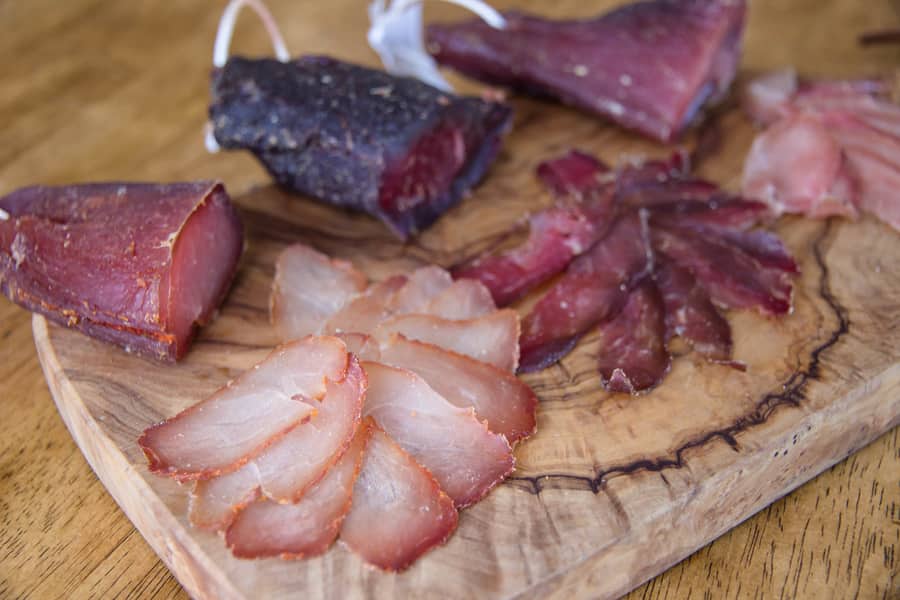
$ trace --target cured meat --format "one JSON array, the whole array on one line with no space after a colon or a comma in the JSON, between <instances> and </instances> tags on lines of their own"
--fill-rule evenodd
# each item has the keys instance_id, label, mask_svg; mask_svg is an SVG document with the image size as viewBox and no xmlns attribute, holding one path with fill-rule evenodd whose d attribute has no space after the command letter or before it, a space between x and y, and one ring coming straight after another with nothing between
<instances>
[{"instance_id":1,"label":"cured meat","mask_svg":"<svg viewBox=\"0 0 900 600\"><path fill-rule=\"evenodd\" d=\"M277 556L287 559L312 557L324 553L337 537L345 516L350 509L353 490L372 429L371 423L367 421L360 426L349 447L337 463L329 469L326 475L295 504L280 504L265 500L251 503L239 513L225 534L225 542L235 556L241 558L257 558Z\"/></svg>"},{"instance_id":2,"label":"cured meat","mask_svg":"<svg viewBox=\"0 0 900 600\"><path fill-rule=\"evenodd\" d=\"M478 418L485 421L492 432L504 435L511 444L532 434L535 429L535 412L537 400L531 389L512 374L489 364L427 344L405 339L401 336L394 336L389 342L381 347L379 359L384 364L412 371L424 379L429 386L453 405L463 408L473 407Z\"/></svg>"},{"instance_id":3,"label":"cured meat","mask_svg":"<svg viewBox=\"0 0 900 600\"><path fill-rule=\"evenodd\" d=\"M403 275L396 275L370 286L366 293L354 299L329 318L322 331L327 334L358 333L367 333L374 330L380 322L389 317L392 313L389 304L394 295L407 284L408 278Z\"/></svg>"},{"instance_id":4,"label":"cured meat","mask_svg":"<svg viewBox=\"0 0 900 600\"><path fill-rule=\"evenodd\" d=\"M306 56L285 63L272 59L252 60L235 56L213 72L209 113L214 139L222 148L250 150L278 183L291 190L335 205L363 211L382 220L398 237L405 238L424 229L473 188L488 170L511 123L511 109L504 104L454 96L411 78L396 77L383 72L326 57Z\"/></svg>"},{"instance_id":5,"label":"cured meat","mask_svg":"<svg viewBox=\"0 0 900 600\"><path fill-rule=\"evenodd\" d=\"M300 340L277 348L264 360L206 399L186 409L177 415L145 430L138 442L148 460L150 471L184 480L206 478L235 470L293 428L314 415L317 409L316 402L325 396L327 381L342 381L347 373L348 361L346 347L341 340L331 337L319 337Z\"/></svg>"},{"instance_id":6,"label":"cured meat","mask_svg":"<svg viewBox=\"0 0 900 600\"><path fill-rule=\"evenodd\" d=\"M609 167L592 155L573 149L561 157L543 162L536 168L536 175L546 188L559 197L580 197L601 185L600 176L609 172Z\"/></svg>"},{"instance_id":7,"label":"cured meat","mask_svg":"<svg viewBox=\"0 0 900 600\"><path fill-rule=\"evenodd\" d=\"M739 248L719 240L700 237L690 229L663 227L658 226L653 228L651 233L655 249L669 257L674 263L687 270L700 282L717 304L727 308L754 308L765 314L784 314L790 311L792 287L789 275L780 269L765 268Z\"/></svg>"},{"instance_id":8,"label":"cured meat","mask_svg":"<svg viewBox=\"0 0 900 600\"><path fill-rule=\"evenodd\" d=\"M422 312L431 300L452 285L453 281L450 273L440 267L434 265L430 265L415 270L409 275L406 284L393 295L387 304L391 312L397 314Z\"/></svg>"},{"instance_id":9,"label":"cured meat","mask_svg":"<svg viewBox=\"0 0 900 600\"><path fill-rule=\"evenodd\" d=\"M553 285L524 319L520 344L520 371L530 372L544 368L556 362L573 348L578 339L592 327L615 316L621 309L631 288L642 278L649 274L653 263L646 223L637 213L623 217L612 227L611 231L590 250L573 261L559 281Z\"/></svg>"},{"instance_id":10,"label":"cured meat","mask_svg":"<svg viewBox=\"0 0 900 600\"><path fill-rule=\"evenodd\" d=\"M214 181L165 184L127 183L101 183L59 187L39 186L23 188L0 199L0 281L0 289L10 300L56 322L131 351L165 361L174 361L186 354L197 326L208 322L223 299L234 276L243 244L242 224L222 185Z\"/></svg>"},{"instance_id":11,"label":"cured meat","mask_svg":"<svg viewBox=\"0 0 900 600\"><path fill-rule=\"evenodd\" d=\"M505 437L489 431L485 424L478 421L472 408L465 409L454 406L428 386L422 378L407 370L394 368L377 363L362 363L370 382L365 410L391 438L434 476L443 491L448 494L458 508L475 503L514 469L514 458L510 446Z\"/></svg>"},{"instance_id":12,"label":"cured meat","mask_svg":"<svg viewBox=\"0 0 900 600\"><path fill-rule=\"evenodd\" d=\"M600 342L598 361L602 385L607 391L633 393L647 390L660 383L670 367L671 360L665 345L665 313L663 301L652 279L645 279L629 293L627 301L619 314L599 326Z\"/></svg>"},{"instance_id":13,"label":"cured meat","mask_svg":"<svg viewBox=\"0 0 900 600\"><path fill-rule=\"evenodd\" d=\"M357 270L348 262L330 258L304 244L295 244L282 251L276 262L275 273L270 300L270 313L272 321L283 340L297 339L317 333L325 320L366 289L368 281L365 275Z\"/></svg>"},{"instance_id":14,"label":"cured meat","mask_svg":"<svg viewBox=\"0 0 900 600\"><path fill-rule=\"evenodd\" d=\"M307 422L294 428L240 468L232 472L197 482L191 495L190 518L193 525L208 529L224 529L240 509L261 495L278 502L298 502L306 493L344 453L360 421L367 385L366 377L355 356L351 357L343 381L327 381L325 396L315 404L316 414ZM245 421L242 426L252 428L253 421Z\"/></svg>"},{"instance_id":15,"label":"cured meat","mask_svg":"<svg viewBox=\"0 0 900 600\"><path fill-rule=\"evenodd\" d=\"M627 5L602 16L584 20L555 21L520 13L505 13L506 26L500 30L478 21L433 25L427 31L428 48L438 62L482 81L555 98L663 142L671 141L696 119L701 108L722 98L731 84L739 62L745 10L744 0L650 0Z\"/></svg>"},{"instance_id":16,"label":"cured meat","mask_svg":"<svg viewBox=\"0 0 900 600\"><path fill-rule=\"evenodd\" d=\"M384 570L393 571L403 570L430 549L445 542L457 526L458 515L451 498L444 493L432 475L412 458L380 428L375 427L365 453L361 470L354 487L351 508L343 523L340 535L343 542L366 561Z\"/></svg>"},{"instance_id":17,"label":"cured meat","mask_svg":"<svg viewBox=\"0 0 900 600\"><path fill-rule=\"evenodd\" d=\"M657 267L654 274L654 278L663 301L665 312L665 340L678 336L689 342L693 350L711 360L722 362L729 361L732 355L732 337L729 324L712 303L706 290L693 278L689 272L673 264L662 256L657 256Z\"/></svg>"},{"instance_id":18,"label":"cured meat","mask_svg":"<svg viewBox=\"0 0 900 600\"><path fill-rule=\"evenodd\" d=\"M401 334L408 339L428 343L475 359L490 364L507 371L514 372L518 364L519 352L519 318L517 313L510 309L504 309L480 318L465 320L450 320L422 314L401 315L384 321L376 328L374 335L376 339L389 340L393 334Z\"/></svg>"},{"instance_id":19,"label":"cured meat","mask_svg":"<svg viewBox=\"0 0 900 600\"><path fill-rule=\"evenodd\" d=\"M474 279L460 279L431 299L423 312L429 314L446 319L457 320L472 319L487 315L497 309L490 292L484 284Z\"/></svg>"}]
</instances>

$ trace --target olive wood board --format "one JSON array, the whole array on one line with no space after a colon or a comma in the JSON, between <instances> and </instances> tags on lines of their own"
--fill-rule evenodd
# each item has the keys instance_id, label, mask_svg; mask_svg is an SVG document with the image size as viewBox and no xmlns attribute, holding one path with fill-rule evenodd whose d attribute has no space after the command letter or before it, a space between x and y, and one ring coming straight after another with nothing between
<instances>
[{"instance_id":1,"label":"olive wood board","mask_svg":"<svg viewBox=\"0 0 900 600\"><path fill-rule=\"evenodd\" d=\"M517 471L484 500L462 512L458 530L445 545L430 552L402 574L384 573L369 567L339 543L321 557L299 561L234 559L218 535L192 529L186 520L187 488L149 473L136 440L143 429L196 402L265 356L277 341L266 312L275 256L288 244L302 240L331 255L351 260L375 280L429 262L451 265L506 240L526 213L550 202L532 176L536 162L576 145L614 162L624 156L663 156L669 151L564 108L516 98L516 124L486 182L424 234L401 245L376 221L286 194L274 186L255 188L236 196L247 230L247 246L234 286L215 321L201 331L189 355L177 365L166 365L126 353L34 316L33 331L41 363L61 416L92 467L119 505L194 598L408 598L617 597L653 577L900 422L900 235L870 217L855 222L782 218L776 227L801 264L791 315L776 319L741 310L727 314L735 336L735 358L747 364L746 372L706 362L678 347L671 371L660 387L637 397L602 392L594 362L598 341L589 334L561 364L524 377L540 397L537 434L516 448ZM754 130L733 106L719 111L713 126L730 133L700 165L700 172L733 190Z\"/></svg>"}]
</instances>

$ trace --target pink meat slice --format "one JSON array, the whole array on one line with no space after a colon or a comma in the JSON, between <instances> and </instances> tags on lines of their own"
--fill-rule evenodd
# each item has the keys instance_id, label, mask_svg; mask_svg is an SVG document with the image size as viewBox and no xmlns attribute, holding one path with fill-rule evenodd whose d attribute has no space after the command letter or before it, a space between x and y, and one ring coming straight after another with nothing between
<instances>
[{"instance_id":1,"label":"pink meat slice","mask_svg":"<svg viewBox=\"0 0 900 600\"><path fill-rule=\"evenodd\" d=\"M537 400L531 389L512 374L489 364L431 345L406 339L402 336L395 336L380 348L379 361L388 365L412 371L421 377L433 389L453 405L463 408L473 408L478 418L485 421L492 432L504 435L511 444L532 434L535 429L535 413Z\"/></svg>"},{"instance_id":2,"label":"pink meat slice","mask_svg":"<svg viewBox=\"0 0 900 600\"><path fill-rule=\"evenodd\" d=\"M450 320L423 314L398 315L383 322L376 328L373 334L376 339L387 341L395 334L401 334L408 339L431 344L475 359L498 367L507 371L514 372L518 364L519 352L519 318L517 313L510 309L503 309L479 318L463 320Z\"/></svg>"},{"instance_id":3,"label":"pink meat slice","mask_svg":"<svg viewBox=\"0 0 900 600\"><path fill-rule=\"evenodd\" d=\"M650 389L660 383L670 368L671 359L665 345L665 312L662 298L652 279L645 279L629 293L628 298L621 312L612 319L599 325L600 347L598 354L598 363L602 385L607 391L628 393L632 394Z\"/></svg>"},{"instance_id":4,"label":"pink meat slice","mask_svg":"<svg viewBox=\"0 0 900 600\"><path fill-rule=\"evenodd\" d=\"M710 360L723 362L732 360L732 337L729 323L712 303L706 290L692 277L690 273L658 255L654 278L664 303L666 340L678 336L687 341L694 350Z\"/></svg>"},{"instance_id":5,"label":"pink meat slice","mask_svg":"<svg viewBox=\"0 0 900 600\"><path fill-rule=\"evenodd\" d=\"M859 187L855 171L850 165L844 152L821 118L814 115L800 114L784 117L755 138L745 163L742 186L744 195L765 201L775 213L799 213L818 218L836 215L855 219L858 215Z\"/></svg>"},{"instance_id":6,"label":"pink meat slice","mask_svg":"<svg viewBox=\"0 0 900 600\"><path fill-rule=\"evenodd\" d=\"M169 184L127 183L100 183L58 187L36 186L20 189L0 199L0 209L8 217L0 220L0 291L11 300L58 323L140 354L166 361L177 361L187 352L196 329L212 319L233 278L243 246L241 221L221 183L203 181Z\"/></svg>"},{"instance_id":7,"label":"pink meat slice","mask_svg":"<svg viewBox=\"0 0 900 600\"><path fill-rule=\"evenodd\" d=\"M344 342L334 337L309 337L275 349L267 358L206 399L186 409L177 415L144 431L138 442L147 457L151 471L184 480L206 478L236 469L299 424L313 416L317 410L316 401L325 396L327 381L342 381L347 373L348 357Z\"/></svg>"},{"instance_id":8,"label":"pink meat slice","mask_svg":"<svg viewBox=\"0 0 900 600\"><path fill-rule=\"evenodd\" d=\"M353 488L361 467L365 449L372 431L371 424L365 421L358 429L349 447L336 464L330 468L323 478L303 496L299 502L292 504L281 504L267 500L252 502L239 513L225 534L225 542L235 556L241 558L258 558L278 556L285 559L306 558L323 554L337 538L345 516L350 511Z\"/></svg>"},{"instance_id":9,"label":"pink meat slice","mask_svg":"<svg viewBox=\"0 0 900 600\"><path fill-rule=\"evenodd\" d=\"M443 291L432 298L423 310L424 313L447 319L456 320L473 319L487 315L495 311L497 307L487 287L479 281L474 279L460 279L455 281Z\"/></svg>"},{"instance_id":10,"label":"pink meat slice","mask_svg":"<svg viewBox=\"0 0 900 600\"><path fill-rule=\"evenodd\" d=\"M290 431L236 471L197 482L191 495L190 520L195 526L207 529L224 529L241 508L261 495L278 502L295 502L301 499L342 455L348 446L360 421L367 384L365 375L356 358L351 356L345 378L341 382L329 381L324 398L314 403L318 412L312 419Z\"/></svg>"},{"instance_id":11,"label":"pink meat slice","mask_svg":"<svg viewBox=\"0 0 900 600\"><path fill-rule=\"evenodd\" d=\"M346 261L331 258L303 244L294 244L282 251L277 260L270 302L270 312L273 324L283 341L291 340L318 333L326 320L366 289L368 282L366 276Z\"/></svg>"},{"instance_id":12,"label":"pink meat slice","mask_svg":"<svg viewBox=\"0 0 900 600\"><path fill-rule=\"evenodd\" d=\"M362 467L354 487L351 508L343 522L340 534L341 540L365 561L381 569L389 571L401 571L410 565L427 551L445 542L457 526L458 514L451 498L443 492L434 477L383 431L375 426L365 452Z\"/></svg>"},{"instance_id":13,"label":"pink meat slice","mask_svg":"<svg viewBox=\"0 0 900 600\"><path fill-rule=\"evenodd\" d=\"M513 470L515 461L509 444L504 436L489 431L486 425L478 420L473 409L456 407L428 386L423 379L409 370L396 368L373 362L362 363L370 382L365 407L365 414L372 417L385 432L434 476L443 491L451 497L458 509L476 502Z\"/></svg>"},{"instance_id":14,"label":"pink meat slice","mask_svg":"<svg viewBox=\"0 0 900 600\"><path fill-rule=\"evenodd\" d=\"M520 371L535 371L555 363L572 349L579 338L595 325L615 316L624 304L630 289L652 269L652 252L650 248L646 225L638 214L633 213L619 219L610 232L591 249L574 260L562 276L537 303L523 321L520 343Z\"/></svg>"},{"instance_id":15,"label":"pink meat slice","mask_svg":"<svg viewBox=\"0 0 900 600\"><path fill-rule=\"evenodd\" d=\"M440 267L432 265L415 269L409 276L406 284L393 295L388 303L388 307L392 313L403 314L421 312L433 298L448 288L453 282L450 273Z\"/></svg>"},{"instance_id":16,"label":"pink meat slice","mask_svg":"<svg viewBox=\"0 0 900 600\"><path fill-rule=\"evenodd\" d=\"M406 285L408 278L403 275L395 275L383 281L371 285L365 293L350 302L328 319L323 328L323 332L327 334L360 333L366 333L372 331L378 324L392 313L389 304L394 295Z\"/></svg>"}]
</instances>

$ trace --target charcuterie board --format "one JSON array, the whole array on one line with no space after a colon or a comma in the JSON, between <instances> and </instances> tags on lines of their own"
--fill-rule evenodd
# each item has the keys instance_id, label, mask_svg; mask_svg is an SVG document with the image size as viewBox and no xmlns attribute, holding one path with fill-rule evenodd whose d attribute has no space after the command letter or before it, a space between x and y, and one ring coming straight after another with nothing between
<instances>
[{"instance_id":1,"label":"charcuterie board","mask_svg":"<svg viewBox=\"0 0 900 600\"><path fill-rule=\"evenodd\" d=\"M277 339L267 319L267 300L276 255L287 244L301 240L331 255L351 260L375 280L429 261L448 266L496 244L530 211L549 202L531 175L537 162L575 145L614 163L624 156L665 155L669 151L574 111L539 102L515 99L516 121L503 153L484 184L422 236L403 245L374 220L322 206L271 187L258 187L234 197L247 227L248 243L234 287L215 322L203 330L186 360L173 367L133 356L34 317L33 328L40 359L60 412L85 456L118 503L192 596L199 598L325 597L516 597L616 596L649 579L900 422L900 235L869 217L859 222L781 219L777 229L802 266L791 315L775 320L744 311L728 314L735 334L735 358L748 364L746 372L703 362L689 353L678 353L671 373L659 388L638 397L602 393L594 362L595 342L589 335L561 364L524 378L540 396L537 434L517 448L518 470L482 502L462 512L457 534L401 575L372 570L339 544L322 557L306 561L235 560L215 535L191 529L186 520L187 489L150 474L136 442L142 429L195 402L266 355ZM732 103L718 112L715 130L728 132L700 166L702 174L734 190L754 130ZM748 52L765 41L750 35Z\"/></svg>"}]
</instances>

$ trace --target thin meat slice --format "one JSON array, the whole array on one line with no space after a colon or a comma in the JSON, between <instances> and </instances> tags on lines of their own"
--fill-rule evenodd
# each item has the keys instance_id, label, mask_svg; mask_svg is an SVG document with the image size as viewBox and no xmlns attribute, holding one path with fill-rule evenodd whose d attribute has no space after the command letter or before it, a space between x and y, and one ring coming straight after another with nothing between
<instances>
[{"instance_id":1,"label":"thin meat slice","mask_svg":"<svg viewBox=\"0 0 900 600\"><path fill-rule=\"evenodd\" d=\"M353 300L329 318L323 328L323 332L327 334L360 333L369 333L382 321L392 314L389 304L396 293L406 285L408 278L403 275L395 275L383 281L371 285L365 293Z\"/></svg>"},{"instance_id":2,"label":"thin meat slice","mask_svg":"<svg viewBox=\"0 0 900 600\"><path fill-rule=\"evenodd\" d=\"M606 237L601 240L590 250L573 261L564 274L539 301L523 321L520 343L520 371L535 371L555 363L572 349L579 338L596 324L612 318L621 309L631 288L652 269L652 257L646 223L638 214L632 213L619 219Z\"/></svg>"},{"instance_id":3,"label":"thin meat slice","mask_svg":"<svg viewBox=\"0 0 900 600\"><path fill-rule=\"evenodd\" d=\"M235 470L297 425L313 416L317 409L316 402L325 395L327 381L342 381L347 373L348 357L344 343L335 337L309 337L275 349L267 358L206 399L186 409L177 415L144 431L138 442L148 460L150 471L183 480L206 478Z\"/></svg>"},{"instance_id":4,"label":"thin meat slice","mask_svg":"<svg viewBox=\"0 0 900 600\"><path fill-rule=\"evenodd\" d=\"M443 492L434 477L408 454L380 428L375 426L364 455L362 468L354 486L351 508L343 522L340 534L342 541L368 563L387 571L402 571L430 549L445 542L457 526L458 514L451 498Z\"/></svg>"},{"instance_id":5,"label":"thin meat slice","mask_svg":"<svg viewBox=\"0 0 900 600\"><path fill-rule=\"evenodd\" d=\"M498 367L507 371L514 372L518 364L519 352L519 318L517 313L510 309L503 309L479 318L464 320L449 320L424 314L402 315L394 317L383 322L376 328L374 335L376 339L389 340L393 334L401 334L408 339L428 343L475 359Z\"/></svg>"},{"instance_id":6,"label":"thin meat slice","mask_svg":"<svg viewBox=\"0 0 900 600\"><path fill-rule=\"evenodd\" d=\"M717 237L738 248L750 256L763 267L776 269L793 274L799 273L799 267L778 236L770 231L762 229L755 229L747 231L737 231L727 228L711 228L688 223L688 227L699 234L713 238Z\"/></svg>"},{"instance_id":7,"label":"thin meat slice","mask_svg":"<svg viewBox=\"0 0 900 600\"><path fill-rule=\"evenodd\" d=\"M540 163L536 169L536 174L541 183L558 197L582 197L595 190L601 185L601 176L610 172L610 168L594 156L576 149L572 149L567 153L557 158Z\"/></svg>"},{"instance_id":8,"label":"thin meat slice","mask_svg":"<svg viewBox=\"0 0 900 600\"><path fill-rule=\"evenodd\" d=\"M409 274L406 284L393 295L388 303L388 307L392 313L403 314L420 312L426 307L430 300L448 288L453 282L450 273L440 267L434 265L430 265L415 270Z\"/></svg>"},{"instance_id":9,"label":"thin meat slice","mask_svg":"<svg viewBox=\"0 0 900 600\"><path fill-rule=\"evenodd\" d=\"M708 290L713 301L726 308L754 308L764 314L784 314L790 311L792 286L789 274L779 269L764 268L749 255L733 245L712 239L704 239L690 229L656 226L651 233L655 250L666 255L679 266L687 270Z\"/></svg>"},{"instance_id":10,"label":"thin meat slice","mask_svg":"<svg viewBox=\"0 0 900 600\"><path fill-rule=\"evenodd\" d=\"M293 244L282 251L276 262L275 273L270 300L270 313L272 321L282 340L298 339L307 335L318 333L325 321L355 297L366 289L368 282L366 276L346 261L331 258L303 244Z\"/></svg>"},{"instance_id":11,"label":"thin meat slice","mask_svg":"<svg viewBox=\"0 0 900 600\"><path fill-rule=\"evenodd\" d=\"M712 227L719 229L729 229L743 231L761 222L770 220L774 215L768 204L764 202L721 194L704 202L695 201L685 202L674 202L664 206L658 205L649 210L651 215L651 221L662 221L673 219L679 223Z\"/></svg>"},{"instance_id":12,"label":"thin meat slice","mask_svg":"<svg viewBox=\"0 0 900 600\"><path fill-rule=\"evenodd\" d=\"M430 26L427 32L428 48L438 62L476 79L555 99L609 119L618 124L664 142L672 141L694 122L701 108L724 97L738 67L746 6L744 0L652 0L632 3L592 19L555 21L533 15L511 12L505 14L505 27L496 29L479 20Z\"/></svg>"},{"instance_id":13,"label":"thin meat slice","mask_svg":"<svg viewBox=\"0 0 900 600\"><path fill-rule=\"evenodd\" d=\"M629 293L627 300L619 315L599 326L600 342L598 362L602 385L607 391L628 393L632 394L650 389L660 383L670 368L671 359L665 345L665 312L662 298L652 279L645 279Z\"/></svg>"},{"instance_id":14,"label":"thin meat slice","mask_svg":"<svg viewBox=\"0 0 900 600\"><path fill-rule=\"evenodd\" d=\"M497 309L490 292L484 284L474 279L459 279L429 301L424 309L424 313L447 319L455 320L472 319L488 315Z\"/></svg>"},{"instance_id":15,"label":"thin meat slice","mask_svg":"<svg viewBox=\"0 0 900 600\"><path fill-rule=\"evenodd\" d=\"M711 301L707 292L691 275L688 271L677 266L663 256L658 255L654 278L664 303L666 340L678 336L687 341L694 350L710 360L722 362L730 361L732 356L732 337L729 324Z\"/></svg>"},{"instance_id":16,"label":"thin meat slice","mask_svg":"<svg viewBox=\"0 0 900 600\"><path fill-rule=\"evenodd\" d=\"M235 556L241 558L258 558L278 556L285 559L306 558L322 554L328 549L337 537L345 517L350 510L353 488L361 467L365 449L372 432L371 422L365 421L358 429L349 447L336 464L330 468L325 476L295 504L280 504L266 500L251 503L239 513L225 534L225 542Z\"/></svg>"},{"instance_id":17,"label":"thin meat slice","mask_svg":"<svg viewBox=\"0 0 900 600\"><path fill-rule=\"evenodd\" d=\"M515 461L509 444L504 436L489 431L485 424L478 421L472 408L461 408L454 406L425 383L423 379L409 370L395 368L378 363L363 363L369 382L365 410L391 438L434 476L443 491L451 497L458 509L475 503L513 470Z\"/></svg>"},{"instance_id":18,"label":"thin meat slice","mask_svg":"<svg viewBox=\"0 0 900 600\"><path fill-rule=\"evenodd\" d=\"M818 218L836 215L855 219L858 215L859 193L859 181L844 152L823 121L818 116L801 114L786 117L773 125L755 139L745 163L742 186L744 195L765 201L775 213L799 213Z\"/></svg>"},{"instance_id":19,"label":"thin meat slice","mask_svg":"<svg viewBox=\"0 0 900 600\"><path fill-rule=\"evenodd\" d=\"M197 482L192 492L190 514L191 524L206 529L224 529L241 508L261 495L278 502L297 502L318 482L347 449L360 421L367 385L366 377L355 356L351 357L345 378L341 382L329 381L324 398L315 403L317 413L312 419L290 431L236 471Z\"/></svg>"},{"instance_id":20,"label":"thin meat slice","mask_svg":"<svg viewBox=\"0 0 900 600\"><path fill-rule=\"evenodd\" d=\"M473 407L478 418L485 421L492 432L504 435L511 444L532 434L535 430L535 413L537 400L530 388L512 374L489 364L432 345L410 340L398 335L380 348L379 361L388 365L409 370L422 377L429 386L453 405L463 408Z\"/></svg>"},{"instance_id":21,"label":"thin meat slice","mask_svg":"<svg viewBox=\"0 0 900 600\"><path fill-rule=\"evenodd\" d=\"M165 361L176 361L186 354L197 327L211 321L233 278L243 246L241 221L221 183L203 181L169 184L129 183L100 183L58 187L36 186L20 189L0 199L0 291L12 301L55 322L130 351Z\"/></svg>"}]
</instances>

